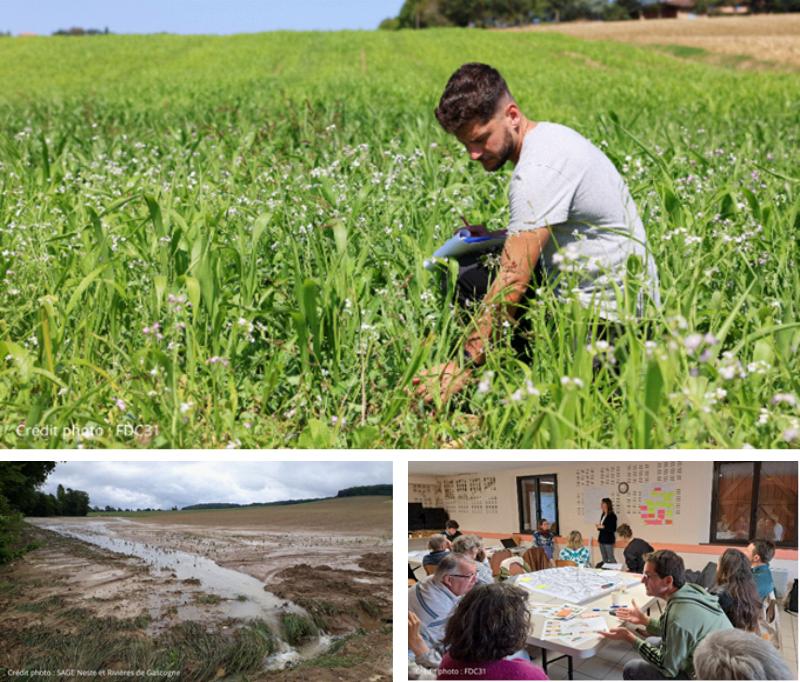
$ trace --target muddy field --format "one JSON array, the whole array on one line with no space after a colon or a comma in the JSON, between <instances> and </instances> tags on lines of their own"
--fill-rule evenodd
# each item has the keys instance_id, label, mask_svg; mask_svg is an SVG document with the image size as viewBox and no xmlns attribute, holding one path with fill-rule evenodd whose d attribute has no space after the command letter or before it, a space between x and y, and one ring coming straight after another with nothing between
<instances>
[{"instance_id":1,"label":"muddy field","mask_svg":"<svg viewBox=\"0 0 800 682\"><path fill-rule=\"evenodd\" d=\"M386 680L391 678L391 504L384 498L353 498L286 508L153 515L143 518L35 519L28 538L44 544L0 571L0 640L11 644L0 653L0 670L58 666L59 671L95 666L125 671L135 664L166 673L159 679L176 679L168 671L180 670L181 681L228 679L232 673L249 670L249 680ZM98 641L91 650L72 651L94 637ZM343 532L347 518L356 516L356 529ZM47 679L76 679L65 674ZM289 532L293 516L297 530Z\"/></svg>"},{"instance_id":2,"label":"muddy field","mask_svg":"<svg viewBox=\"0 0 800 682\"><path fill-rule=\"evenodd\" d=\"M768 68L771 62L774 68L789 67L794 70L800 68L800 13L728 17L702 17L692 20L667 19L638 21L600 22L571 22L554 25L541 25L503 30L516 31L554 31L589 40L611 40L630 43L701 48L712 53L737 57L745 56L751 59L739 61L736 68Z\"/></svg>"}]
</instances>

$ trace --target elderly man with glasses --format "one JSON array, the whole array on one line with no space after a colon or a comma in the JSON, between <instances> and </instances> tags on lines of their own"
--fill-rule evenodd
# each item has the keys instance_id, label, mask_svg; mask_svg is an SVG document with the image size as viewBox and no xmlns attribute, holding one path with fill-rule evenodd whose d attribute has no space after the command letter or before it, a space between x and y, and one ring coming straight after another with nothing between
<instances>
[{"instance_id":1,"label":"elderly man with glasses","mask_svg":"<svg viewBox=\"0 0 800 682\"><path fill-rule=\"evenodd\" d=\"M465 594L476 584L478 579L476 565L470 558L462 554L452 553L442 558L433 575L409 588L408 595L408 610L415 614L421 622L420 635L433 650L439 648L444 637L445 626L456 603Z\"/></svg>"}]
</instances>

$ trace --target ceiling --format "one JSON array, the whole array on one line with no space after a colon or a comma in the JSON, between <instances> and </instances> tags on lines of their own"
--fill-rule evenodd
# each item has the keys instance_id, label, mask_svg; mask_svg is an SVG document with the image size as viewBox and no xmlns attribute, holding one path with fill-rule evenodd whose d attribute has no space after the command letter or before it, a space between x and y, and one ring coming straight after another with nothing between
<instances>
[{"instance_id":1,"label":"ceiling","mask_svg":"<svg viewBox=\"0 0 800 682\"><path fill-rule=\"evenodd\" d=\"M540 468L566 464L568 460L548 461L523 460L510 462L498 461L485 461L481 462L465 461L408 461L408 476L448 476L464 474L487 473L532 467ZM575 462L569 461L570 464L583 464L590 465L597 464L598 460L592 461Z\"/></svg>"}]
</instances>

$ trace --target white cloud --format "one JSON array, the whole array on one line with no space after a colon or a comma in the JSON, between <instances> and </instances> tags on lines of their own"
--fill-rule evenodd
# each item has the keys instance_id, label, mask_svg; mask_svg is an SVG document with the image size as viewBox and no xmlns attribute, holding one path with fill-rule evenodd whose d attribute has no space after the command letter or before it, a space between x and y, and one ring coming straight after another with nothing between
<instances>
[{"instance_id":1,"label":"white cloud","mask_svg":"<svg viewBox=\"0 0 800 682\"><path fill-rule=\"evenodd\" d=\"M92 506L123 508L154 508L169 509L174 506L181 508L193 504L217 502L230 502L239 504L334 496L343 488L392 482L392 462L383 461L333 462L161 462L71 461L59 462L42 489L45 493L55 493L58 485L89 493Z\"/></svg>"}]
</instances>

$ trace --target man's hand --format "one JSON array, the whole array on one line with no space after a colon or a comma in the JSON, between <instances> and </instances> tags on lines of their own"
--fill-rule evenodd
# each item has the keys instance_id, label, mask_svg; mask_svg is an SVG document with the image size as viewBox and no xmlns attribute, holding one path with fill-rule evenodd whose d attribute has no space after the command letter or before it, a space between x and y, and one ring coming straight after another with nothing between
<instances>
[{"instance_id":1,"label":"man's hand","mask_svg":"<svg viewBox=\"0 0 800 682\"><path fill-rule=\"evenodd\" d=\"M421 622L417 616L412 612L408 610L408 646L416 656L424 655L426 653L430 650L419 633Z\"/></svg>"},{"instance_id":2,"label":"man's hand","mask_svg":"<svg viewBox=\"0 0 800 682\"><path fill-rule=\"evenodd\" d=\"M412 379L412 384L416 388L415 395L428 403L433 401L435 388L437 383L442 400L446 401L464 388L467 380L471 375L471 370L460 368L455 360L428 370L424 370Z\"/></svg>"},{"instance_id":3,"label":"man's hand","mask_svg":"<svg viewBox=\"0 0 800 682\"><path fill-rule=\"evenodd\" d=\"M614 615L621 620L646 627L650 624L650 618L643 613L636 605L634 600L632 600L632 608L620 608L616 610Z\"/></svg>"},{"instance_id":4,"label":"man's hand","mask_svg":"<svg viewBox=\"0 0 800 682\"><path fill-rule=\"evenodd\" d=\"M624 627L611 628L608 632L603 631L599 631L598 634L605 639L620 641L625 641L633 644L636 639L636 635Z\"/></svg>"}]
</instances>

